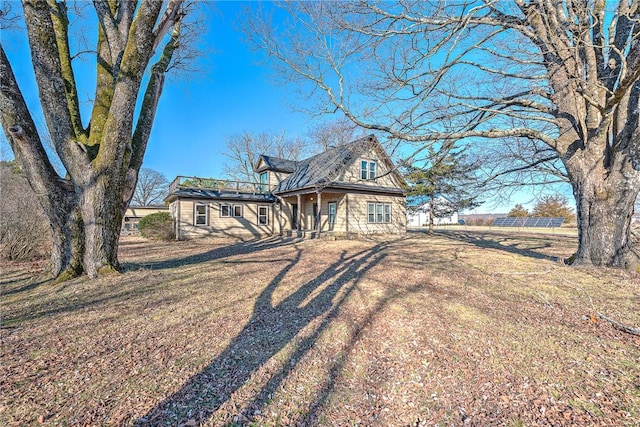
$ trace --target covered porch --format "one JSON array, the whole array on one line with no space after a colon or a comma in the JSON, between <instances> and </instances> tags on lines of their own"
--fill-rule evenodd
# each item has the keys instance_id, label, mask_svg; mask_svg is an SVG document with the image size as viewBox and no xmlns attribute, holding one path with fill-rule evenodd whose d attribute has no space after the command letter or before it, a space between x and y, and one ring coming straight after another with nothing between
<instances>
[{"instance_id":1,"label":"covered porch","mask_svg":"<svg viewBox=\"0 0 640 427\"><path fill-rule=\"evenodd\" d=\"M330 190L307 190L279 197L281 204L281 230L283 234L304 235L311 233L315 235L325 232L349 232L349 221L348 208L349 198L347 193L332 189Z\"/></svg>"}]
</instances>

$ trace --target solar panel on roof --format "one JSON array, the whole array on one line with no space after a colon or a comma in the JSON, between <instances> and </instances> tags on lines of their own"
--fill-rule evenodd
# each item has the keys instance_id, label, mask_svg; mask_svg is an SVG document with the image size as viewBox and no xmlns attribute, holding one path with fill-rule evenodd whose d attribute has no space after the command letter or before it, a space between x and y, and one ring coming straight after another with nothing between
<instances>
[{"instance_id":1,"label":"solar panel on roof","mask_svg":"<svg viewBox=\"0 0 640 427\"><path fill-rule=\"evenodd\" d=\"M560 227L564 221L564 218L538 217L501 217L495 219L491 226L502 227L520 227L553 228Z\"/></svg>"}]
</instances>

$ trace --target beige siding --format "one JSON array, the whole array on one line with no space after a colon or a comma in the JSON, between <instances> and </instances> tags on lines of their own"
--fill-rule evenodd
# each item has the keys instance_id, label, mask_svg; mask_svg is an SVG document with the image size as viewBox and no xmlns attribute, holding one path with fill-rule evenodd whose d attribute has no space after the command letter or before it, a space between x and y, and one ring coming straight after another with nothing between
<instances>
[{"instance_id":1,"label":"beige siding","mask_svg":"<svg viewBox=\"0 0 640 427\"><path fill-rule=\"evenodd\" d=\"M126 209L125 217L131 217L140 218L152 214L160 212L164 212L168 211L168 207L161 207L153 206L155 207L143 206L137 206L131 207L131 206Z\"/></svg>"},{"instance_id":2,"label":"beige siding","mask_svg":"<svg viewBox=\"0 0 640 427\"><path fill-rule=\"evenodd\" d=\"M266 172L268 173L268 181L269 189L273 189L276 186L283 180L290 175L290 173L270 170L265 170L259 174ZM258 165L258 168L262 167L264 164L261 159Z\"/></svg>"},{"instance_id":3,"label":"beige siding","mask_svg":"<svg viewBox=\"0 0 640 427\"><path fill-rule=\"evenodd\" d=\"M322 193L321 202L322 207L321 212L321 231L327 231L346 232L347 218L347 195L338 193ZM329 202L336 202L336 220L334 224L329 224Z\"/></svg>"},{"instance_id":4,"label":"beige siding","mask_svg":"<svg viewBox=\"0 0 640 427\"><path fill-rule=\"evenodd\" d=\"M292 175L290 173L273 171L269 171L269 182L271 186L271 188L273 188L290 175Z\"/></svg>"},{"instance_id":5,"label":"beige siding","mask_svg":"<svg viewBox=\"0 0 640 427\"><path fill-rule=\"evenodd\" d=\"M199 200L189 200L176 201L175 215L179 217L178 229L180 238L188 238L208 236L232 236L236 237L259 236L266 236L274 233L274 217L273 204L250 202L235 202ZM207 206L208 220L206 225L195 225L194 208L195 204L202 204ZM232 206L242 206L242 217L221 217L219 207L224 204ZM258 225L258 206L267 206L268 220L268 225Z\"/></svg>"},{"instance_id":6,"label":"beige siding","mask_svg":"<svg viewBox=\"0 0 640 427\"><path fill-rule=\"evenodd\" d=\"M334 193L322 193L321 200L321 232L341 232L370 234L371 233L389 233L394 234L406 232L406 213L405 198L401 196L369 195ZM367 202L386 203L391 204L391 223L368 223ZM317 202L317 195L305 195L301 196L302 210L301 230L313 230L313 204ZM283 202L282 213L284 217L283 221L285 225L283 230L291 230L291 207L293 203L297 203L297 197L287 197ZM335 224L329 224L329 202L336 202L336 219Z\"/></svg>"},{"instance_id":7,"label":"beige siding","mask_svg":"<svg viewBox=\"0 0 640 427\"><path fill-rule=\"evenodd\" d=\"M293 206L296 202L296 198L291 198L289 199L282 199L281 202L276 221L279 228L276 230L281 233L281 232L291 230L293 229L293 225L292 220L295 221L293 218Z\"/></svg>"},{"instance_id":8,"label":"beige siding","mask_svg":"<svg viewBox=\"0 0 640 427\"><path fill-rule=\"evenodd\" d=\"M382 161L376 150L371 150L370 152L363 155L356 159L346 168L344 173L336 181L353 182L357 182L361 184L376 186L393 187L401 187L401 184L395 174L387 174L389 170L385 162ZM361 160L372 161L376 162L376 176L380 177L373 180L361 180Z\"/></svg>"},{"instance_id":9,"label":"beige siding","mask_svg":"<svg viewBox=\"0 0 640 427\"><path fill-rule=\"evenodd\" d=\"M347 203L348 229L349 232L366 234L377 233L391 233L393 234L406 232L406 211L405 198L400 196L391 196L356 194L349 194ZM368 202L383 203L390 203L391 207L391 223L368 223Z\"/></svg>"},{"instance_id":10,"label":"beige siding","mask_svg":"<svg viewBox=\"0 0 640 427\"><path fill-rule=\"evenodd\" d=\"M163 212L169 212L169 207L147 206L142 207L138 206L133 207L128 207L123 218L121 229L121 233L124 235L138 235L139 233L138 227L140 219L148 215Z\"/></svg>"}]
</instances>

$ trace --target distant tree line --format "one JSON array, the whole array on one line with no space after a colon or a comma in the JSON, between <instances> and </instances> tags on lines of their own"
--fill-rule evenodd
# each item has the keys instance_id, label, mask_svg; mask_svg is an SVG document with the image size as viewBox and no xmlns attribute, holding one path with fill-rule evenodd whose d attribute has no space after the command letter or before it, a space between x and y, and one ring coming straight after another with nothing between
<instances>
[{"instance_id":1,"label":"distant tree line","mask_svg":"<svg viewBox=\"0 0 640 427\"><path fill-rule=\"evenodd\" d=\"M545 195L539 199L532 209L531 213L520 204L516 204L507 215L509 217L545 217L564 218L565 223L575 223L576 219L572 208L569 206L565 197L558 195Z\"/></svg>"}]
</instances>

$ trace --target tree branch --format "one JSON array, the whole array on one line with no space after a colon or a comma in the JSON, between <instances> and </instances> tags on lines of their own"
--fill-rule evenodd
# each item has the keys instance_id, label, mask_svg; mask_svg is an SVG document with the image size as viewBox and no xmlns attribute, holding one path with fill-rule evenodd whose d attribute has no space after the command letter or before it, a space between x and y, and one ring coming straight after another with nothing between
<instances>
[{"instance_id":1,"label":"tree branch","mask_svg":"<svg viewBox=\"0 0 640 427\"><path fill-rule=\"evenodd\" d=\"M164 48L163 52L158 61L152 68L151 76L147 85L139 118L133 135L132 148L132 156L129 165L129 169L139 170L142 164L144 155L160 97L162 92L165 78L165 74L169 67L173 54L179 45L180 35L180 21L177 21L174 25L171 38Z\"/></svg>"},{"instance_id":2,"label":"tree branch","mask_svg":"<svg viewBox=\"0 0 640 427\"><path fill-rule=\"evenodd\" d=\"M82 159L84 153L77 145L71 142L77 140L78 136L75 132L72 117L67 100L66 84L60 61L60 54L53 24L49 5L43 0L23 0L24 13L27 25L33 65L44 114L55 148L68 172L72 174L80 171L77 161Z\"/></svg>"},{"instance_id":3,"label":"tree branch","mask_svg":"<svg viewBox=\"0 0 640 427\"><path fill-rule=\"evenodd\" d=\"M16 80L11 66L3 48L0 43L0 119L4 132L17 160L25 172L30 184L43 204L48 205L50 210L59 192L68 186L58 175L50 162L40 138L36 127Z\"/></svg>"},{"instance_id":4,"label":"tree branch","mask_svg":"<svg viewBox=\"0 0 640 427\"><path fill-rule=\"evenodd\" d=\"M70 53L69 40L69 23L66 4L53 1L52 6L52 11L51 16L56 38L60 60L62 77L65 82L65 90L70 117L74 132L77 137L86 137L85 129L83 128L79 105L77 87L73 69L71 62L72 58Z\"/></svg>"}]
</instances>

